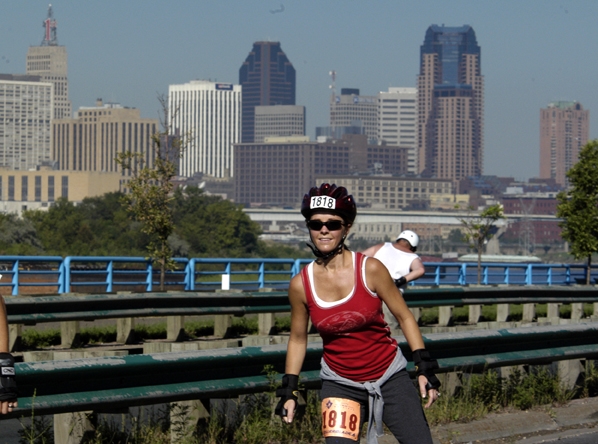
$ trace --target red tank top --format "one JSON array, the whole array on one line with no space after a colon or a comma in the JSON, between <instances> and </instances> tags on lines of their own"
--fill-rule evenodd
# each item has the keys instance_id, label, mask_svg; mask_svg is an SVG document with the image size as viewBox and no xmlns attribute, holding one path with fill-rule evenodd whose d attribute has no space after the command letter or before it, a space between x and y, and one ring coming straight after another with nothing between
<instances>
[{"instance_id":1,"label":"red tank top","mask_svg":"<svg viewBox=\"0 0 598 444\"><path fill-rule=\"evenodd\" d=\"M310 278L309 269L314 267L312 262L301 271L310 318L323 340L323 357L328 366L338 375L357 382L376 380L382 376L397 354L397 343L390 335L390 330L383 317L381 300L367 288L364 282L365 266L365 256L360 253L352 253L355 273L355 286L348 296L330 306L324 306L314 298L315 291Z\"/></svg>"}]
</instances>

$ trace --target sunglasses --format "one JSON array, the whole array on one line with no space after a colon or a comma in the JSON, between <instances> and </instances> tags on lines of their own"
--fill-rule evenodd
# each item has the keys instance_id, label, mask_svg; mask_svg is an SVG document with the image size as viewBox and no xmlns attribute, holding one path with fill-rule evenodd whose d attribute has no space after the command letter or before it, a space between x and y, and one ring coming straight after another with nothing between
<instances>
[{"instance_id":1,"label":"sunglasses","mask_svg":"<svg viewBox=\"0 0 598 444\"><path fill-rule=\"evenodd\" d=\"M306 222L307 226L310 230L316 231L320 231L324 225L330 231L336 231L341 229L345 225L342 221L338 220L331 220L324 222L317 220L310 220Z\"/></svg>"}]
</instances>

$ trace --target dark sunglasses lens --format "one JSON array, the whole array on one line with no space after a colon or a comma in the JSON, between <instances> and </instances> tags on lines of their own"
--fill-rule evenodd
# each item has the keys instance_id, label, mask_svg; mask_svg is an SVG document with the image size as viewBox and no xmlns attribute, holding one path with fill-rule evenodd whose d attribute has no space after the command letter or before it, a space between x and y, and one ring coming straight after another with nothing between
<instances>
[{"instance_id":1,"label":"dark sunglasses lens","mask_svg":"<svg viewBox=\"0 0 598 444\"><path fill-rule=\"evenodd\" d=\"M343 225L341 221L330 221L324 222L326 223L316 220L311 220L307 222L308 227L312 230L317 231L321 230L323 226L326 226L328 230L333 231L339 230L341 229Z\"/></svg>"},{"instance_id":2,"label":"dark sunglasses lens","mask_svg":"<svg viewBox=\"0 0 598 444\"><path fill-rule=\"evenodd\" d=\"M342 226L342 222L340 221L329 221L325 223L326 227L331 231L335 231L340 230Z\"/></svg>"},{"instance_id":3,"label":"dark sunglasses lens","mask_svg":"<svg viewBox=\"0 0 598 444\"><path fill-rule=\"evenodd\" d=\"M307 222L307 224L308 228L315 231L319 231L324 225L321 221L311 220Z\"/></svg>"}]
</instances>

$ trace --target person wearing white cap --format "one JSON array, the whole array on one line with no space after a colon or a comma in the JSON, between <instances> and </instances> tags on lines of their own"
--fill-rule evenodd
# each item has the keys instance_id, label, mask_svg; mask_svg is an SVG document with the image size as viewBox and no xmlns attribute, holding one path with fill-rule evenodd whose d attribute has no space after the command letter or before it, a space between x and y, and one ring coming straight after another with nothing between
<instances>
[{"instance_id":1,"label":"person wearing white cap","mask_svg":"<svg viewBox=\"0 0 598 444\"><path fill-rule=\"evenodd\" d=\"M403 293L406 288L408 283L417 279L425 274L425 268L419 256L415 253L419 242L419 236L414 232L410 230L404 230L398 236L395 242L387 242L375 245L361 252L367 256L373 257L379 260L385 265L399 290ZM395 328L399 326L393 319L385 305L384 307L385 317L390 320L391 327Z\"/></svg>"}]
</instances>

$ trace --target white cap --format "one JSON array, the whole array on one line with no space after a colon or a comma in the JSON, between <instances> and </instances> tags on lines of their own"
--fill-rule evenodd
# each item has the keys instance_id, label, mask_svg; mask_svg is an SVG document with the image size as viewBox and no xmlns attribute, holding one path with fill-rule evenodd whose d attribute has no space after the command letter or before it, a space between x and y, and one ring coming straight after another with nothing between
<instances>
[{"instance_id":1,"label":"white cap","mask_svg":"<svg viewBox=\"0 0 598 444\"><path fill-rule=\"evenodd\" d=\"M408 241L410 245L414 248L418 246L419 240L419 239L418 235L414 232L409 230L404 230L406 231L401 232L397 238L397 241L401 239L404 239Z\"/></svg>"}]
</instances>

